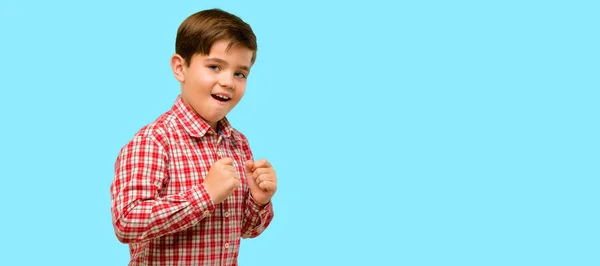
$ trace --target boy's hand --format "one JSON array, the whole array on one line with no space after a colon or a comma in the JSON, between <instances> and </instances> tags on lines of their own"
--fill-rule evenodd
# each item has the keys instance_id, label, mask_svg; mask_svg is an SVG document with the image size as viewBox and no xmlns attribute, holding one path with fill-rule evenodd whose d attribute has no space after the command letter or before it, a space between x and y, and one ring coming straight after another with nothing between
<instances>
[{"instance_id":1,"label":"boy's hand","mask_svg":"<svg viewBox=\"0 0 600 266\"><path fill-rule=\"evenodd\" d=\"M240 184L239 177L235 168L233 165L233 160L230 158L222 158L214 163L211 167L204 181L204 185L210 197L215 205L220 203L226 199Z\"/></svg>"},{"instance_id":2,"label":"boy's hand","mask_svg":"<svg viewBox=\"0 0 600 266\"><path fill-rule=\"evenodd\" d=\"M246 161L246 176L248 180L248 183L251 194L254 199L258 204L265 205L270 201L272 197L275 193L277 188L277 182L276 175L275 171L269 162L264 159L260 160L256 162L249 161L251 160Z\"/></svg>"}]
</instances>

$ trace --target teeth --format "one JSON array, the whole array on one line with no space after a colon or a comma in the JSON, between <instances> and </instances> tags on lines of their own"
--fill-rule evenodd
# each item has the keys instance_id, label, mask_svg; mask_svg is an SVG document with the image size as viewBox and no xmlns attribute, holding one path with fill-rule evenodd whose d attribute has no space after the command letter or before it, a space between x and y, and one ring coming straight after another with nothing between
<instances>
[{"instance_id":1,"label":"teeth","mask_svg":"<svg viewBox=\"0 0 600 266\"><path fill-rule=\"evenodd\" d=\"M222 99L227 100L230 98L222 95L214 95Z\"/></svg>"}]
</instances>

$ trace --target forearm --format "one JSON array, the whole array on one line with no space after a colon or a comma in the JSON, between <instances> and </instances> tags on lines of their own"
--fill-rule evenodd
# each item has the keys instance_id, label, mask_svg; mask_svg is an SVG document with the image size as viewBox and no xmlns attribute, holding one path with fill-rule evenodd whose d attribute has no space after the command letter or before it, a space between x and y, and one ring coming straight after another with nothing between
<instances>
[{"instance_id":1,"label":"forearm","mask_svg":"<svg viewBox=\"0 0 600 266\"><path fill-rule=\"evenodd\" d=\"M165 235L175 233L186 229L196 224L209 215L213 211L215 207L203 186L199 186L179 195L173 195L161 198L141 198L133 200L126 205L121 202L117 202L122 196L115 200L113 204L113 225L118 240L124 243L130 243L141 242Z\"/></svg>"},{"instance_id":2,"label":"forearm","mask_svg":"<svg viewBox=\"0 0 600 266\"><path fill-rule=\"evenodd\" d=\"M274 216L274 212L272 202L270 202L263 206L255 202L253 198L249 195L246 201L242 229L242 238L253 238L259 235L268 227L272 220Z\"/></svg>"}]
</instances>

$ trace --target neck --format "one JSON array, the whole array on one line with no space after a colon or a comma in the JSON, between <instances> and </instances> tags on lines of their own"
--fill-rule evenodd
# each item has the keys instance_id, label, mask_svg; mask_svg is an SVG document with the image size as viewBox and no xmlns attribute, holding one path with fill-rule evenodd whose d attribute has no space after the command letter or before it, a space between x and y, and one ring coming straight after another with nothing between
<instances>
[{"instance_id":1,"label":"neck","mask_svg":"<svg viewBox=\"0 0 600 266\"><path fill-rule=\"evenodd\" d=\"M218 132L218 130L219 122L209 123L207 122L212 129L216 132Z\"/></svg>"},{"instance_id":2,"label":"neck","mask_svg":"<svg viewBox=\"0 0 600 266\"><path fill-rule=\"evenodd\" d=\"M209 122L205 119L189 105L185 99L186 98L181 97L182 100L184 104L185 105L203 120L216 132L218 132L218 126L219 122Z\"/></svg>"}]
</instances>

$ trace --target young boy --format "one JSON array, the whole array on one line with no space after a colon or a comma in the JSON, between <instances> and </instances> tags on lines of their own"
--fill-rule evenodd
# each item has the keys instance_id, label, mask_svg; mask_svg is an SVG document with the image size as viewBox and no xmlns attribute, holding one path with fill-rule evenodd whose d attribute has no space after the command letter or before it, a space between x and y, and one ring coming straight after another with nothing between
<instances>
[{"instance_id":1,"label":"young boy","mask_svg":"<svg viewBox=\"0 0 600 266\"><path fill-rule=\"evenodd\" d=\"M276 173L270 163L263 159L255 161L246 137L231 126L226 117L244 95L248 75L256 57L257 46L255 36L250 26L236 16L218 9L197 12L184 20L178 30L176 40L176 53L171 59L171 66L175 77L181 84L181 92L171 109L143 128L121 149L115 164L115 176L110 188L114 231L119 241L129 244L131 259L129 265L236 265L241 238L252 238L262 234L274 217L271 199L277 188Z\"/></svg>"}]
</instances>

